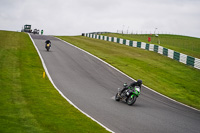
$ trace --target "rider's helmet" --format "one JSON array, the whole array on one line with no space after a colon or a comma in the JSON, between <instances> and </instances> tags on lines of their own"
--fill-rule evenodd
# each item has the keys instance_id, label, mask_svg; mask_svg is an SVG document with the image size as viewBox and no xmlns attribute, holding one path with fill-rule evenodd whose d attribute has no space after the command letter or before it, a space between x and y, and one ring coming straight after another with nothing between
<instances>
[{"instance_id":1,"label":"rider's helmet","mask_svg":"<svg viewBox=\"0 0 200 133\"><path fill-rule=\"evenodd\" d=\"M140 86L142 84L142 80L138 79L137 82Z\"/></svg>"},{"instance_id":2,"label":"rider's helmet","mask_svg":"<svg viewBox=\"0 0 200 133\"><path fill-rule=\"evenodd\" d=\"M46 43L50 43L50 40L46 40Z\"/></svg>"}]
</instances>

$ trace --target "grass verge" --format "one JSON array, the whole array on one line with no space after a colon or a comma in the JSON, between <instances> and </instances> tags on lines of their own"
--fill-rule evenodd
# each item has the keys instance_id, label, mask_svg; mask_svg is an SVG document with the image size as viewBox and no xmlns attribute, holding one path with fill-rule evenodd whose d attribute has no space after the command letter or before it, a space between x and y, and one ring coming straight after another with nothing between
<instances>
[{"instance_id":1,"label":"grass verge","mask_svg":"<svg viewBox=\"0 0 200 133\"><path fill-rule=\"evenodd\" d=\"M99 125L81 113L65 100L55 89L47 78L43 79L42 74L44 70L38 55L28 35L24 33L11 32L5 31L0 31L0 106L0 133L24 133L31 132L42 133L58 133L91 132L107 132L104 128Z\"/></svg>"},{"instance_id":2,"label":"grass verge","mask_svg":"<svg viewBox=\"0 0 200 133\"><path fill-rule=\"evenodd\" d=\"M126 46L111 42L100 40L79 36L60 36L58 37L81 48L99 57L110 64L117 68L131 77L135 79L142 79L145 85L171 98L188 105L196 108L200 110L200 71L191 67L187 66L176 61L156 53L149 51L137 48Z\"/></svg>"}]
</instances>

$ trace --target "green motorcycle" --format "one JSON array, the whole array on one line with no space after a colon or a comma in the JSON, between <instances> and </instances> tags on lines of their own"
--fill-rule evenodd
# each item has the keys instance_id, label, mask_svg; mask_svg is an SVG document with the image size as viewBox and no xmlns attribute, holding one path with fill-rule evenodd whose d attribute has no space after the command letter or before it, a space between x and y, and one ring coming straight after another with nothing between
<instances>
[{"instance_id":1,"label":"green motorcycle","mask_svg":"<svg viewBox=\"0 0 200 133\"><path fill-rule=\"evenodd\" d=\"M130 86L128 88L126 83L125 85L124 83L124 87L127 87L127 89L122 92L121 91L120 87L119 89L118 87L118 92L115 97L115 100L118 101L123 101L127 103L129 105L133 105L136 101L137 97L141 94L140 93L141 88L139 86L135 86L134 88Z\"/></svg>"}]
</instances>

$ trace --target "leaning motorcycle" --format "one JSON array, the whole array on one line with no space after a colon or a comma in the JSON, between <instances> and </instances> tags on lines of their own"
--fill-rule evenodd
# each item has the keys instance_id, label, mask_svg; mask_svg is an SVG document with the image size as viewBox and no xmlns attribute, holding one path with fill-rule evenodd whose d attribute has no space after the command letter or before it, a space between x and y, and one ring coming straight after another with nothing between
<instances>
[{"instance_id":1,"label":"leaning motorcycle","mask_svg":"<svg viewBox=\"0 0 200 133\"><path fill-rule=\"evenodd\" d=\"M125 102L129 105L133 105L136 101L136 100L140 94L140 92L141 88L139 86L135 86L134 88L130 86L128 87L127 86L127 84L124 84L124 87L126 87L129 89L127 89L121 93L121 89L119 88L118 87L118 92L115 97L116 102L117 101L121 101Z\"/></svg>"},{"instance_id":2,"label":"leaning motorcycle","mask_svg":"<svg viewBox=\"0 0 200 133\"><path fill-rule=\"evenodd\" d=\"M51 47L50 43L47 43L46 46L47 51L49 51L50 47Z\"/></svg>"}]
</instances>

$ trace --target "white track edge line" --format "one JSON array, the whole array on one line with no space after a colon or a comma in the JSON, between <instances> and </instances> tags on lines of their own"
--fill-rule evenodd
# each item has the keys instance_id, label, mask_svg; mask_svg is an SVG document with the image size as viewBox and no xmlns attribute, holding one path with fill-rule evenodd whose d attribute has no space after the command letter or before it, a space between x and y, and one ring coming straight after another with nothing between
<instances>
[{"instance_id":1,"label":"white track edge line","mask_svg":"<svg viewBox=\"0 0 200 133\"><path fill-rule=\"evenodd\" d=\"M43 66L48 77L55 89L59 92L61 96L65 99L72 105L82 113L97 123L108 131L114 133L115 133L115 132L105 126L98 121L96 120L92 117L83 111L79 108L66 97L57 87L54 83L49 73L42 57L36 45L35 44L35 43L29 33L28 34L32 42L33 43L36 50L41 60Z\"/></svg>"},{"instance_id":2,"label":"white track edge line","mask_svg":"<svg viewBox=\"0 0 200 133\"><path fill-rule=\"evenodd\" d=\"M66 43L67 43L72 46L90 55L96 58L106 64L112 68L116 70L127 77L134 81L136 81L136 80L129 76L113 66L108 63L104 61L98 57L94 55L93 55L90 53L76 46L61 39L56 37L58 39ZM182 103L177 101L162 94L148 87L143 84L144 87L154 92L155 93L156 93L170 100L185 106L189 108L200 112L200 110L197 109L188 105Z\"/></svg>"}]
</instances>

